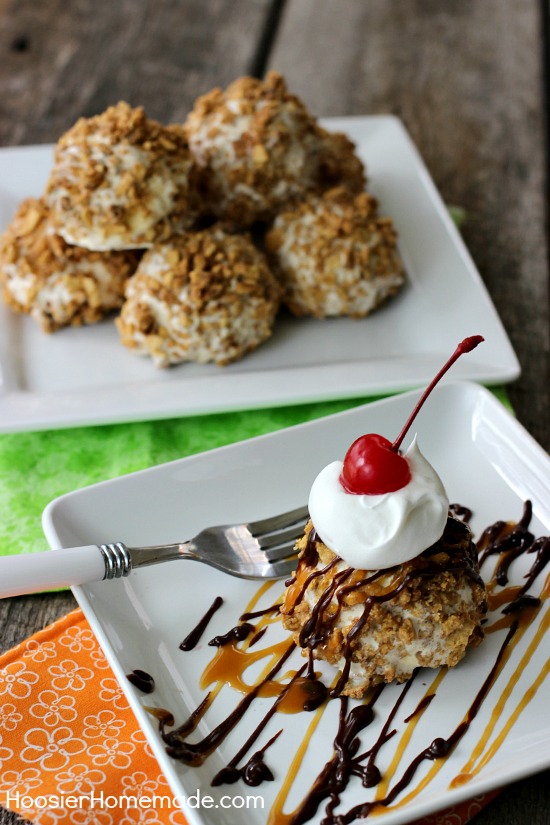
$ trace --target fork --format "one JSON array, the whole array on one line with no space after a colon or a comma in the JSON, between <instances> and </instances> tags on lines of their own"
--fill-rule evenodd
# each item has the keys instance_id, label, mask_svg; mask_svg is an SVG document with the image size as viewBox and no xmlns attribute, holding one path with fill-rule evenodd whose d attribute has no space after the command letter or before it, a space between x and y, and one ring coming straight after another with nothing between
<instances>
[{"instance_id":1,"label":"fork","mask_svg":"<svg viewBox=\"0 0 550 825\"><path fill-rule=\"evenodd\" d=\"M204 529L193 538L180 543L128 548L123 542L57 549L50 552L26 554L0 558L0 598L25 594L51 589L126 577L135 569L177 559L187 559L203 562L228 574L246 579L272 579L285 577L292 572L296 564L294 545L303 531L308 515L307 507L302 507L275 516L252 522L217 526Z\"/></svg>"}]
</instances>

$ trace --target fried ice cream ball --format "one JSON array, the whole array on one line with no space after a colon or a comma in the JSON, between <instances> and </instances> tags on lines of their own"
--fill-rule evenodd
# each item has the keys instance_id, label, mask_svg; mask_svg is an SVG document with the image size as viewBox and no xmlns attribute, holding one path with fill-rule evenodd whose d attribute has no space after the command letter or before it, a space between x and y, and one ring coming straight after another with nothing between
<instances>
[{"instance_id":1,"label":"fried ice cream ball","mask_svg":"<svg viewBox=\"0 0 550 825\"><path fill-rule=\"evenodd\" d=\"M55 231L49 222L49 211L44 201L31 198L22 202L13 220L0 239L0 278L4 302L18 312L29 314L45 332L50 333L68 325L75 326L96 323L108 312L123 306L125 282L137 267L138 257L134 252L99 253L68 245Z\"/></svg>"},{"instance_id":2,"label":"fried ice cream ball","mask_svg":"<svg viewBox=\"0 0 550 825\"><path fill-rule=\"evenodd\" d=\"M354 196L340 186L319 196L313 196L278 216L266 237L266 248L272 264L283 285L283 300L294 315L321 318L346 315L357 318L366 316L399 290L405 282L405 274L397 247L397 235L390 218L379 217L377 200L365 192Z\"/></svg>"},{"instance_id":3,"label":"fried ice cream ball","mask_svg":"<svg viewBox=\"0 0 550 825\"><path fill-rule=\"evenodd\" d=\"M185 234L169 243L156 245L145 253L135 274L128 283L126 292L127 298L117 323L122 343L141 354L150 355L157 366L162 367L186 361L207 362L212 361L221 366L226 365L254 349L270 336L280 300L280 286L268 267L264 256L245 235L230 234L219 227L212 227L201 231Z\"/></svg>"},{"instance_id":4,"label":"fried ice cream ball","mask_svg":"<svg viewBox=\"0 0 550 825\"><path fill-rule=\"evenodd\" d=\"M342 187L352 194L357 194L363 191L366 185L366 175L363 163L356 153L354 143L343 133L335 133L320 129L322 144L318 174L318 184L316 188L320 193L336 187Z\"/></svg>"},{"instance_id":5,"label":"fried ice cream ball","mask_svg":"<svg viewBox=\"0 0 550 825\"><path fill-rule=\"evenodd\" d=\"M336 139L320 128L301 100L289 92L282 75L271 71L263 81L249 77L239 78L224 91L215 89L198 99L185 124L192 154L202 174L205 202L212 215L246 226L256 221L269 220L288 203L303 198L308 191L319 189L321 182L338 175L338 168L347 176L354 148L340 137Z\"/></svg>"},{"instance_id":6,"label":"fried ice cream ball","mask_svg":"<svg viewBox=\"0 0 550 825\"><path fill-rule=\"evenodd\" d=\"M143 108L131 108L125 101L92 118L82 118L56 143L54 164L47 187L47 197L57 231L68 243L98 251L148 247L154 242L165 240L174 232L190 226L193 220L192 195L192 162L184 130L178 126L163 126L145 116Z\"/></svg>"},{"instance_id":7,"label":"fried ice cream ball","mask_svg":"<svg viewBox=\"0 0 550 825\"><path fill-rule=\"evenodd\" d=\"M381 683L409 680L417 667L456 666L470 647L477 646L482 638L481 622L486 612L485 589L479 574L477 552L467 525L449 515L443 537L422 554L409 562L381 571L367 571L350 568L323 543L310 522L297 546L300 552L298 568L286 591L281 611L284 625L303 649L303 653L328 662L341 671L334 693L361 698L367 689Z\"/></svg>"}]
</instances>

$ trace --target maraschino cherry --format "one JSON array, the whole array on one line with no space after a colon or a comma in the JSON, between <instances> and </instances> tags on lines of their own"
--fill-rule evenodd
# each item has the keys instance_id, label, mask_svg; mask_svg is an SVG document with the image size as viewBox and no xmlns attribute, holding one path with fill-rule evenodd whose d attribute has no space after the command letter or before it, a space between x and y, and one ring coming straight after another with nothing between
<instances>
[{"instance_id":1,"label":"maraschino cherry","mask_svg":"<svg viewBox=\"0 0 550 825\"><path fill-rule=\"evenodd\" d=\"M439 381L461 355L471 351L484 340L482 336L470 336L463 340L426 389L417 403L397 439L392 443L383 436L371 433L359 437L349 448L344 459L340 482L348 494L378 495L396 491L407 485L411 478L410 468L406 459L399 453L399 449L406 434L428 396Z\"/></svg>"}]
</instances>

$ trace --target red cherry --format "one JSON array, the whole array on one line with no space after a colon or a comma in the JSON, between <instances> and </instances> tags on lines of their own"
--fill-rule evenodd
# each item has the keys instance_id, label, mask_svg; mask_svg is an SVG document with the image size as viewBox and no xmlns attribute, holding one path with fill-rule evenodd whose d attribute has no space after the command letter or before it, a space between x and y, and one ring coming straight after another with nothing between
<instances>
[{"instance_id":1,"label":"red cherry","mask_svg":"<svg viewBox=\"0 0 550 825\"><path fill-rule=\"evenodd\" d=\"M471 351L484 340L482 336L471 336L462 341L428 386L417 403L397 439L392 443L384 437L376 434L363 435L355 441L347 451L339 480L346 492L353 494L381 494L393 492L405 486L412 478L407 460L399 452L399 448L411 425L433 388L461 355Z\"/></svg>"},{"instance_id":2,"label":"red cherry","mask_svg":"<svg viewBox=\"0 0 550 825\"><path fill-rule=\"evenodd\" d=\"M346 492L354 494L381 494L395 491L405 486L411 479L410 469L407 460L396 451L392 450L392 443L383 436L376 434L368 434L360 437L351 445L346 454L340 480Z\"/></svg>"}]
</instances>

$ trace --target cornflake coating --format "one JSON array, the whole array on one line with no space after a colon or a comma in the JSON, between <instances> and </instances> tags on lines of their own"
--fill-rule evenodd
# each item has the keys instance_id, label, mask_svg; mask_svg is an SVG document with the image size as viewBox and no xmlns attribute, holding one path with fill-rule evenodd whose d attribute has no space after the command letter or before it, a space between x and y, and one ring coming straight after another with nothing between
<instances>
[{"instance_id":1,"label":"cornflake coating","mask_svg":"<svg viewBox=\"0 0 550 825\"><path fill-rule=\"evenodd\" d=\"M280 288L264 257L247 236L230 234L216 226L199 232L188 233L167 244L156 245L145 253L136 273L128 283L126 292L127 298L117 323L123 344L153 358L159 368L185 361L214 362L222 367L254 349L270 336L280 300Z\"/></svg>"},{"instance_id":2,"label":"cornflake coating","mask_svg":"<svg viewBox=\"0 0 550 825\"><path fill-rule=\"evenodd\" d=\"M108 250L148 247L154 242L165 240L174 232L188 227L193 219L190 203L190 180L193 174L191 157L183 127L163 126L145 116L143 108L131 108L126 102L121 102L92 118L81 118L56 144L54 164L47 187L47 198L52 211L52 220L59 234L69 243L95 250Z\"/></svg>"},{"instance_id":3,"label":"cornflake coating","mask_svg":"<svg viewBox=\"0 0 550 825\"><path fill-rule=\"evenodd\" d=\"M321 192L337 187L341 187L353 194L358 194L364 190L366 183L365 169L361 159L357 156L353 142L343 133L332 133L320 128L322 145L318 175L318 184L317 189Z\"/></svg>"},{"instance_id":4,"label":"cornflake coating","mask_svg":"<svg viewBox=\"0 0 550 825\"><path fill-rule=\"evenodd\" d=\"M383 683L408 681L417 667L455 666L463 657L468 647L478 645L482 638L481 622L486 612L485 589L479 574L476 549L467 525L449 516L445 532L440 540L416 559L384 571L363 571L350 568L329 549L315 533L310 522L297 546L301 554L297 571L287 590L281 611L284 626L291 631L306 656L310 650L314 658L325 660L342 671L340 693L359 699L368 688Z\"/></svg>"},{"instance_id":5,"label":"cornflake coating","mask_svg":"<svg viewBox=\"0 0 550 825\"><path fill-rule=\"evenodd\" d=\"M31 198L22 202L13 220L0 239L0 277L3 299L13 310L29 314L48 334L68 325L77 326L97 322L110 310L118 309L123 304L125 283L137 266L138 256L132 252L98 253L68 245L54 230L48 220L48 210L44 201Z\"/></svg>"},{"instance_id":6,"label":"cornflake coating","mask_svg":"<svg viewBox=\"0 0 550 825\"><path fill-rule=\"evenodd\" d=\"M336 188L319 197L312 196L292 209L279 215L266 236L266 248L272 264L284 287L283 300L293 314L300 316L309 315L319 318L345 315L357 318L366 316L400 289L405 281L404 269L397 248L397 236L391 220L378 215L377 200L365 192L353 196L341 188Z\"/></svg>"},{"instance_id":7,"label":"cornflake coating","mask_svg":"<svg viewBox=\"0 0 550 825\"><path fill-rule=\"evenodd\" d=\"M216 88L198 99L185 124L191 151L202 175L207 207L213 215L246 226L258 220L268 220L290 202L303 198L308 191L332 185L335 177L351 178L349 170L352 165L359 180L353 184L362 188L362 164L358 158L353 159L353 145L342 136L334 138L320 128L300 99L289 92L282 75L271 71L263 81L249 77L239 78L224 91Z\"/></svg>"}]
</instances>

